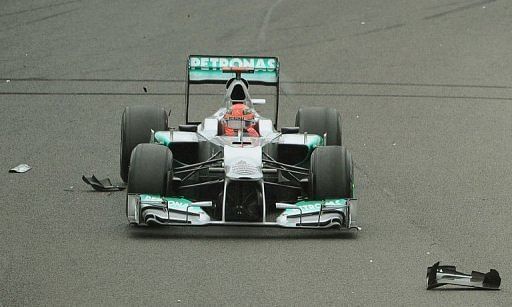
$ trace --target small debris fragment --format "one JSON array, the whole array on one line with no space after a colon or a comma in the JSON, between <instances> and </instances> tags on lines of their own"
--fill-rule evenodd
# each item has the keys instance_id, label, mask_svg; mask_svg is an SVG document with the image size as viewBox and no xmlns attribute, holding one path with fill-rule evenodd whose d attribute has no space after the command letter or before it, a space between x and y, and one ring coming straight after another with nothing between
<instances>
[{"instance_id":1,"label":"small debris fragment","mask_svg":"<svg viewBox=\"0 0 512 307\"><path fill-rule=\"evenodd\" d=\"M396 146L396 143L393 143L392 146Z\"/></svg>"},{"instance_id":2,"label":"small debris fragment","mask_svg":"<svg viewBox=\"0 0 512 307\"><path fill-rule=\"evenodd\" d=\"M30 170L31 168L32 167L26 164L21 164L9 170L9 173L24 173Z\"/></svg>"},{"instance_id":3,"label":"small debris fragment","mask_svg":"<svg viewBox=\"0 0 512 307\"><path fill-rule=\"evenodd\" d=\"M430 252L426 252L427 255L430 255Z\"/></svg>"},{"instance_id":4,"label":"small debris fragment","mask_svg":"<svg viewBox=\"0 0 512 307\"><path fill-rule=\"evenodd\" d=\"M181 303L181 300L178 299L177 302L180 303Z\"/></svg>"},{"instance_id":5,"label":"small debris fragment","mask_svg":"<svg viewBox=\"0 0 512 307\"><path fill-rule=\"evenodd\" d=\"M7 79L6 82L6 83L10 83L11 80Z\"/></svg>"},{"instance_id":6,"label":"small debris fragment","mask_svg":"<svg viewBox=\"0 0 512 307\"><path fill-rule=\"evenodd\" d=\"M73 191L74 187L75 186L71 186L69 187L64 189L64 191Z\"/></svg>"},{"instance_id":7,"label":"small debris fragment","mask_svg":"<svg viewBox=\"0 0 512 307\"><path fill-rule=\"evenodd\" d=\"M370 263L373 263L373 261L374 260L370 259Z\"/></svg>"},{"instance_id":8,"label":"small debris fragment","mask_svg":"<svg viewBox=\"0 0 512 307\"><path fill-rule=\"evenodd\" d=\"M82 179L85 183L90 185L93 189L97 191L104 192L121 191L125 189L126 187L127 186L123 183L117 184L116 185L112 184L112 183L109 178L102 179L98 179L93 175L90 177L82 176Z\"/></svg>"},{"instance_id":9,"label":"small debris fragment","mask_svg":"<svg viewBox=\"0 0 512 307\"><path fill-rule=\"evenodd\" d=\"M361 21L361 25L365 25L365 24L364 20L362 23Z\"/></svg>"},{"instance_id":10,"label":"small debris fragment","mask_svg":"<svg viewBox=\"0 0 512 307\"><path fill-rule=\"evenodd\" d=\"M483 9L487 8L485 7L487 6L482 6Z\"/></svg>"},{"instance_id":11,"label":"small debris fragment","mask_svg":"<svg viewBox=\"0 0 512 307\"><path fill-rule=\"evenodd\" d=\"M28 53L26 53L25 56L28 56Z\"/></svg>"},{"instance_id":12,"label":"small debris fragment","mask_svg":"<svg viewBox=\"0 0 512 307\"><path fill-rule=\"evenodd\" d=\"M356 118L359 118L359 115L356 115Z\"/></svg>"},{"instance_id":13,"label":"small debris fragment","mask_svg":"<svg viewBox=\"0 0 512 307\"><path fill-rule=\"evenodd\" d=\"M146 86L143 87L144 92L146 92L147 94L148 91Z\"/></svg>"}]
</instances>

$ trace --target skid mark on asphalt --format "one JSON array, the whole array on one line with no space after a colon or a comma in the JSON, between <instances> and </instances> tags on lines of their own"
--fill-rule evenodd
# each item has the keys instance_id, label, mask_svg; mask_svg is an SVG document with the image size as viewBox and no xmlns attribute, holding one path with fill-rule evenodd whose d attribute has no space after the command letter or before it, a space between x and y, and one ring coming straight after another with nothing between
<instances>
[{"instance_id":1,"label":"skid mark on asphalt","mask_svg":"<svg viewBox=\"0 0 512 307\"><path fill-rule=\"evenodd\" d=\"M458 1L454 2L443 4L431 6L428 7L428 9L433 9L447 7L454 6L459 4L463 2L464 1Z\"/></svg>"},{"instance_id":2,"label":"skid mark on asphalt","mask_svg":"<svg viewBox=\"0 0 512 307\"><path fill-rule=\"evenodd\" d=\"M97 79L93 78L0 78L0 80L4 80L17 81L25 82L25 81L29 82L33 81L34 82L179 82L181 83L186 81L183 79L117 79L101 78Z\"/></svg>"},{"instance_id":3,"label":"skid mark on asphalt","mask_svg":"<svg viewBox=\"0 0 512 307\"><path fill-rule=\"evenodd\" d=\"M74 8L74 9L67 10L62 12L50 15L44 17L29 21L6 28L2 29L0 32L4 32L21 27L21 26L25 26L33 24L47 20L56 17L70 13L74 11L78 10L78 8ZM25 68L23 68L12 71L10 72L13 72L18 70L22 70Z\"/></svg>"},{"instance_id":4,"label":"skid mark on asphalt","mask_svg":"<svg viewBox=\"0 0 512 307\"><path fill-rule=\"evenodd\" d=\"M301 96L326 97L373 97L377 98L381 97L400 98L421 98L444 99L460 99L483 100L501 100L512 101L512 97L500 97L478 96L460 96L438 95L427 95L395 94L367 94L345 93L291 93L287 96Z\"/></svg>"},{"instance_id":5,"label":"skid mark on asphalt","mask_svg":"<svg viewBox=\"0 0 512 307\"><path fill-rule=\"evenodd\" d=\"M56 17L78 10L78 8L74 8L69 10L54 14L41 18L30 21L25 23L24 25L28 25L43 21Z\"/></svg>"},{"instance_id":6,"label":"skid mark on asphalt","mask_svg":"<svg viewBox=\"0 0 512 307\"><path fill-rule=\"evenodd\" d=\"M486 0L478 2L459 7L429 16L423 18L424 20L428 20L437 18L462 11L469 9L486 4L491 3L497 1L495 0Z\"/></svg>"},{"instance_id":7,"label":"skid mark on asphalt","mask_svg":"<svg viewBox=\"0 0 512 307\"><path fill-rule=\"evenodd\" d=\"M321 97L362 97L385 98L419 98L442 99L455 99L478 100L512 101L512 97L497 97L475 96L456 96L434 95L412 95L390 94L366 94L344 93L286 93L282 95L285 96ZM0 92L0 95L4 96L11 95L18 95L63 96L184 96L186 93L180 92L141 93L115 92ZM219 95L218 91L208 93L193 93L192 96L210 96ZM263 95L272 95L270 92Z\"/></svg>"},{"instance_id":8,"label":"skid mark on asphalt","mask_svg":"<svg viewBox=\"0 0 512 307\"><path fill-rule=\"evenodd\" d=\"M361 36L365 35L370 34L381 32L396 29L405 26L405 23L398 23L400 24L391 25L386 27L380 28L375 29L360 33L355 34L354 36Z\"/></svg>"},{"instance_id":9,"label":"skid mark on asphalt","mask_svg":"<svg viewBox=\"0 0 512 307\"><path fill-rule=\"evenodd\" d=\"M257 50L252 52L273 52L311 46L323 43L327 43L336 41L340 41L343 37L330 38L297 44L288 45L283 47L263 49L261 48L262 44L265 40L265 33L270 17L271 12L280 1L277 1L268 11L263 24L260 30L258 37ZM495 0L486 0L474 3L454 8L443 12L423 17L422 20L429 20L441 17L490 3L497 1ZM378 33L398 29L407 25L407 23L399 23L373 29L363 32L353 34L349 36L355 37ZM458 4L459 2L453 3L445 6L452 6Z\"/></svg>"},{"instance_id":10,"label":"skid mark on asphalt","mask_svg":"<svg viewBox=\"0 0 512 307\"><path fill-rule=\"evenodd\" d=\"M495 89L512 89L512 86L502 85L467 84L454 84L432 83L413 83L391 82L375 82L353 81L316 81L298 80L296 81L280 81L280 84L293 84L316 85L360 85L383 86L423 87L438 87L461 88L484 88ZM184 83L186 79L141 79L119 78L40 78L36 77L32 78L20 78L0 77L0 80L6 80L24 82L141 82ZM280 74L284 77L284 72Z\"/></svg>"},{"instance_id":11,"label":"skid mark on asphalt","mask_svg":"<svg viewBox=\"0 0 512 307\"><path fill-rule=\"evenodd\" d=\"M293 100L293 97L360 97L383 98L425 98L429 99L500 101L506 102L512 101L512 86L500 85L413 83L387 82L337 81L295 81L285 78L280 87L282 97ZM69 78L0 78L0 92L0 96L14 95L53 96L184 96L185 92L179 84L185 84L185 80L177 79L117 79L113 78L103 79ZM219 91L204 89L190 94L194 96L211 96L220 95ZM142 83L146 86L153 83L151 92L138 91L138 87L134 87L129 83ZM108 86L109 82L114 83L124 83L130 90L111 90L118 87ZM262 91L258 94L272 96L276 93ZM81 89L77 90L77 84L81 84Z\"/></svg>"},{"instance_id":12,"label":"skid mark on asphalt","mask_svg":"<svg viewBox=\"0 0 512 307\"><path fill-rule=\"evenodd\" d=\"M281 81L280 84L286 83L309 84L317 84L350 85L359 85L392 86L399 86L410 87L408 86L417 87L442 87L465 88L489 88L508 89L512 89L512 86L498 85L482 85L460 84L452 84L430 83L411 83L389 82L371 82L349 81Z\"/></svg>"},{"instance_id":13,"label":"skid mark on asphalt","mask_svg":"<svg viewBox=\"0 0 512 307\"><path fill-rule=\"evenodd\" d=\"M264 20L260 28L257 39L257 48L259 49L266 39L266 31L268 27L268 25L270 21L271 16L274 10L283 0L277 0L268 10L264 18Z\"/></svg>"},{"instance_id":14,"label":"skid mark on asphalt","mask_svg":"<svg viewBox=\"0 0 512 307\"><path fill-rule=\"evenodd\" d=\"M273 52L286 50L298 48L302 47L306 47L320 44L325 43L341 40L341 38L328 38L324 39L312 41L311 41L303 43L294 44L290 44L284 47L282 47L263 49L259 48L256 50L249 51L249 53L268 52Z\"/></svg>"},{"instance_id":15,"label":"skid mark on asphalt","mask_svg":"<svg viewBox=\"0 0 512 307\"><path fill-rule=\"evenodd\" d=\"M285 27L277 28L273 29L276 31L282 31L297 30L302 30L307 29L316 28L324 26L324 24L313 24L311 25L301 25Z\"/></svg>"},{"instance_id":16,"label":"skid mark on asphalt","mask_svg":"<svg viewBox=\"0 0 512 307\"><path fill-rule=\"evenodd\" d=\"M62 2L44 6L28 9L8 13L0 14L0 17L16 15L34 11L39 10L51 8L65 5L81 1L82 0L74 0L70 1Z\"/></svg>"}]
</instances>

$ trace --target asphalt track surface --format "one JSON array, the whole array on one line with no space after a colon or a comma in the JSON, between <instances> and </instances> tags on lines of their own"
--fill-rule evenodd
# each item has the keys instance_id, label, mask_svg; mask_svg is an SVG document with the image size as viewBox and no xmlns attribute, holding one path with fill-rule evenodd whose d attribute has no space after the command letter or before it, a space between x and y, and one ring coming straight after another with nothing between
<instances>
[{"instance_id":1,"label":"asphalt track surface","mask_svg":"<svg viewBox=\"0 0 512 307\"><path fill-rule=\"evenodd\" d=\"M512 32L510 26L510 1L403 0L303 1L29 1L3 0L0 12L0 205L0 305L331 305L474 306L511 305L512 163ZM127 225L123 192L96 193L80 181L83 174L117 179L121 113L125 106L145 104L172 108L171 122L174 126L184 121L184 61L189 53L269 55L280 56L282 72L282 125L292 125L297 107L304 105L333 106L343 113L344 144L352 151L356 164L357 187L363 231L354 236L322 232L251 228L187 228L135 229ZM501 291L425 291L425 268L437 261L455 265L462 271L498 269L503 279ZM21 162L34 167L26 174L10 174L6 171ZM219 105L203 104L198 111L208 114Z\"/></svg>"}]
</instances>

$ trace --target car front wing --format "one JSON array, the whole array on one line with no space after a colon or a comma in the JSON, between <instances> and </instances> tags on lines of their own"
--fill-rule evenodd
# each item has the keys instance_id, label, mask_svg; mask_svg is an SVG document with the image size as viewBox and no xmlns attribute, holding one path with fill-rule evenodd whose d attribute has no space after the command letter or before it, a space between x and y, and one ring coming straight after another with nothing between
<instances>
[{"instance_id":1,"label":"car front wing","mask_svg":"<svg viewBox=\"0 0 512 307\"><path fill-rule=\"evenodd\" d=\"M213 226L217 225L277 227L288 228L319 229L361 230L355 219L357 208L357 199L338 199L319 201L300 201L294 204L288 204L294 208L287 208L273 221L250 222L215 220L202 208L211 206L210 202L203 202L195 203L185 198L177 197L161 197L156 195L142 194L127 194L127 217L130 224L139 225L149 225L153 224L171 226Z\"/></svg>"}]
</instances>

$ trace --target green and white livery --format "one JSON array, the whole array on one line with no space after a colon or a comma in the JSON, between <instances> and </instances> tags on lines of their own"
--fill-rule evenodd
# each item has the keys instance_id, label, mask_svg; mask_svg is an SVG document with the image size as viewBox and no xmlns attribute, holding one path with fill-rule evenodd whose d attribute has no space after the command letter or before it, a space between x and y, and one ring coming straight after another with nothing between
<instances>
[{"instance_id":1,"label":"green and white livery","mask_svg":"<svg viewBox=\"0 0 512 307\"><path fill-rule=\"evenodd\" d=\"M127 107L123 115L121 137L121 177L128 182L126 212L130 224L141 226L159 225L174 226L213 226L217 225L356 230L360 229L356 219L357 200L354 194L354 171L351 153L342 145L341 116L337 110L327 107L302 107L297 111L294 124L284 127L277 127L278 102L276 98L276 118L272 120L258 113L258 105L267 101L250 96L249 86L273 86L278 97L280 64L276 57L190 55L187 61L187 113L184 124L169 125L167 110L150 106ZM193 84L219 84L219 109L196 123L188 121L189 88Z\"/></svg>"}]
</instances>

